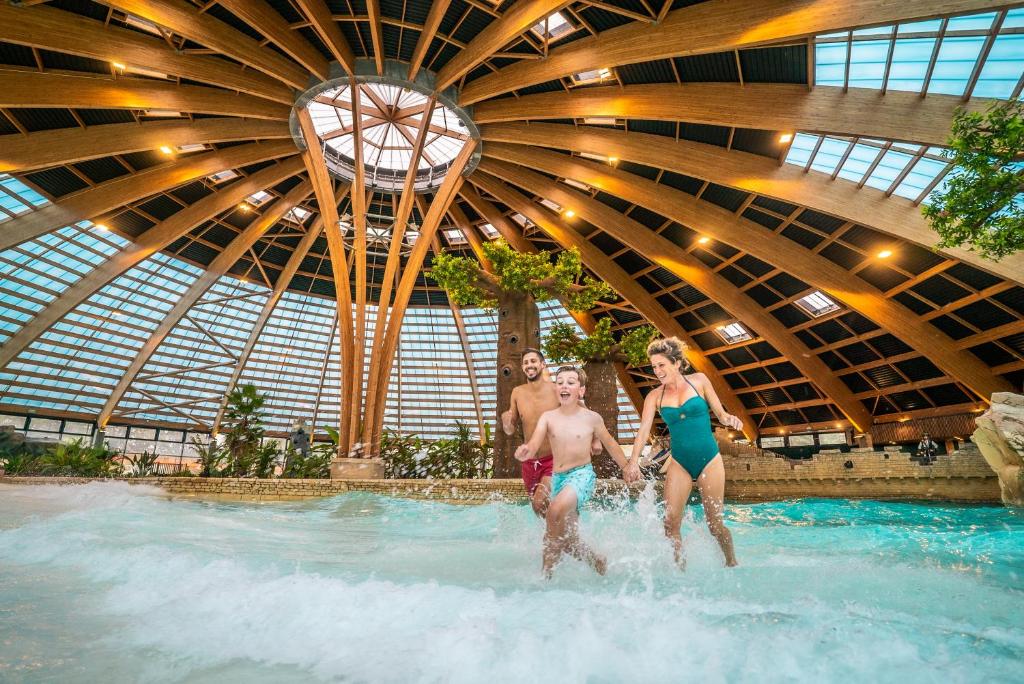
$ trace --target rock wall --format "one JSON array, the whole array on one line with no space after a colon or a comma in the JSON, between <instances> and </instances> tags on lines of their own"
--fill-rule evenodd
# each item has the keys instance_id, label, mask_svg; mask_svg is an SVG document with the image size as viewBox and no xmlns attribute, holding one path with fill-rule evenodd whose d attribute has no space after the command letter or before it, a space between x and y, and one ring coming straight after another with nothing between
<instances>
[{"instance_id":1,"label":"rock wall","mask_svg":"<svg viewBox=\"0 0 1024 684\"><path fill-rule=\"evenodd\" d=\"M1011 393L994 393L992 397L992 403L990 409L976 419L977 429L973 434L972 439L978 446L984 458L998 477L1002 500L1005 505L1024 506L1024 396Z\"/></svg>"}]
</instances>

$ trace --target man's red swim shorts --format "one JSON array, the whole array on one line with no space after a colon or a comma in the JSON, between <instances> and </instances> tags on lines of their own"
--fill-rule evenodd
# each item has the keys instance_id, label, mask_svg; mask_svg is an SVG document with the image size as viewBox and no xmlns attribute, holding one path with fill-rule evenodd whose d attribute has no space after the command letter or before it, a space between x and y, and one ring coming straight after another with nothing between
<instances>
[{"instance_id":1,"label":"man's red swim shorts","mask_svg":"<svg viewBox=\"0 0 1024 684\"><path fill-rule=\"evenodd\" d=\"M536 488L544 477L551 477L553 470L553 459L552 454L535 459L528 460L522 462L522 476L527 493L532 496Z\"/></svg>"}]
</instances>

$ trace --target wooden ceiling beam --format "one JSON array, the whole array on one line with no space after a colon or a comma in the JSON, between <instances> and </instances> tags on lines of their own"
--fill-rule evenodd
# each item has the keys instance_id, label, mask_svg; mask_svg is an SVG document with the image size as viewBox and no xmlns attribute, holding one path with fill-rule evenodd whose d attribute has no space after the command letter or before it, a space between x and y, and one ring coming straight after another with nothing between
<instances>
[{"instance_id":1,"label":"wooden ceiling beam","mask_svg":"<svg viewBox=\"0 0 1024 684\"><path fill-rule=\"evenodd\" d=\"M178 35L215 50L273 78L279 80L300 91L305 90L309 84L309 74L300 66L226 23L199 9L185 0L102 0L103 4L141 18L163 27Z\"/></svg>"},{"instance_id":2,"label":"wooden ceiling beam","mask_svg":"<svg viewBox=\"0 0 1024 684\"><path fill-rule=\"evenodd\" d=\"M366 0L366 4L369 21L369 25L373 50L373 56L378 75L383 77L384 71L384 59L385 59L381 19L382 19L380 4L379 0Z\"/></svg>"},{"instance_id":3,"label":"wooden ceiling beam","mask_svg":"<svg viewBox=\"0 0 1024 684\"><path fill-rule=\"evenodd\" d=\"M339 456L344 456L350 451L349 423L354 417L351 410L353 393L358 390L352 386L354 363L354 332L349 265L343 238L340 231L337 204L333 202L334 192L321 147L308 108L296 109L297 117L307 148L303 156L316 196L319 209L324 222L335 292L338 332L342 356L340 360L340 388L341 408L338 420L339 438ZM354 187L353 196L362 194L365 189L360 185Z\"/></svg>"},{"instance_id":4,"label":"wooden ceiling beam","mask_svg":"<svg viewBox=\"0 0 1024 684\"><path fill-rule=\"evenodd\" d=\"M209 118L194 120L166 120L143 123L108 124L83 128L74 128L39 131L27 135L15 134L0 136L0 173L26 172L62 164L71 164L92 159L157 149L165 145L173 148L188 144L203 144L263 139L286 139L292 137L288 125L279 121L232 118Z\"/></svg>"},{"instance_id":5,"label":"wooden ceiling beam","mask_svg":"<svg viewBox=\"0 0 1024 684\"><path fill-rule=\"evenodd\" d=\"M664 335L680 337L691 347L688 356L694 368L708 377L723 403L743 421L745 434L753 440L757 435L757 427L732 389L680 324L652 297L619 266L576 230L561 219L497 178L481 171L480 167L470 178L472 183L530 220L564 249L577 248L584 265L610 286L622 297L631 304Z\"/></svg>"},{"instance_id":6,"label":"wooden ceiling beam","mask_svg":"<svg viewBox=\"0 0 1024 684\"><path fill-rule=\"evenodd\" d=\"M440 91L455 83L460 79L493 54L554 12L569 4L564 0L519 0L478 34L438 72L436 90Z\"/></svg>"},{"instance_id":7,"label":"wooden ceiling beam","mask_svg":"<svg viewBox=\"0 0 1024 684\"><path fill-rule=\"evenodd\" d=\"M148 36L137 31L106 24L70 12L48 7L35 7L30 9L0 2L0 41L131 66L143 67L173 76L199 81L288 104L294 99L289 87L261 73L213 57L186 54L173 48L160 38Z\"/></svg>"},{"instance_id":8,"label":"wooden ceiling beam","mask_svg":"<svg viewBox=\"0 0 1024 684\"><path fill-rule=\"evenodd\" d=\"M845 384L802 342L779 321L731 283L684 249L606 204L522 167L485 158L480 165L480 169L566 207L571 207L579 217L669 271L707 296L737 317L790 360L808 380L818 385L822 390L859 429L867 429L871 423L870 415Z\"/></svg>"},{"instance_id":9,"label":"wooden ceiling beam","mask_svg":"<svg viewBox=\"0 0 1024 684\"><path fill-rule=\"evenodd\" d=\"M733 51L773 44L801 41L815 35L849 29L930 18L942 15L990 10L993 4L986 0L908 0L896 3L886 0L861 0L855 3L844 0L712 0L672 11L654 26L646 22L632 22L551 50L545 60L514 64L472 81L461 91L460 104L465 106L509 92L598 67L611 67L674 57Z\"/></svg>"},{"instance_id":10,"label":"wooden ceiling beam","mask_svg":"<svg viewBox=\"0 0 1024 684\"><path fill-rule=\"evenodd\" d=\"M24 71L1 71L0 76L0 108L45 108L163 110L287 121L290 110L288 106L250 95L237 94L220 89L145 79L63 75Z\"/></svg>"},{"instance_id":11,"label":"wooden ceiling beam","mask_svg":"<svg viewBox=\"0 0 1024 684\"><path fill-rule=\"evenodd\" d=\"M42 334L101 288L142 261L161 251L196 227L235 207L253 193L271 187L301 171L304 166L297 155L247 177L243 178L183 209L149 229L124 248L61 293L30 320L0 348L0 368L4 367Z\"/></svg>"},{"instance_id":12,"label":"wooden ceiling beam","mask_svg":"<svg viewBox=\"0 0 1024 684\"><path fill-rule=\"evenodd\" d=\"M237 384L266 324L312 246L322 233L324 225L322 213L313 222L292 253L278 277L273 289L263 307L238 356L238 361L234 365L232 374L224 391L217 413L213 422L211 432L215 435L219 429L227 403L227 398ZM342 185L335 191L335 202L339 204L352 186Z\"/></svg>"},{"instance_id":13,"label":"wooden ceiling beam","mask_svg":"<svg viewBox=\"0 0 1024 684\"><path fill-rule=\"evenodd\" d=\"M482 139L486 141L539 146L600 155L674 172L805 207L868 227L932 250L938 238L921 214L920 208L908 199L886 196L884 191L866 187L858 189L855 183L845 181L833 182L826 174L806 173L799 167L785 164L780 166L774 159L750 153L724 149L718 146L649 134L591 127L576 127L560 124L516 122L481 126ZM985 259L966 249L954 248L939 250L944 254L1003 278L1024 281L1024 254L1012 255L998 262Z\"/></svg>"},{"instance_id":14,"label":"wooden ceiling beam","mask_svg":"<svg viewBox=\"0 0 1024 684\"><path fill-rule=\"evenodd\" d=\"M961 382L987 402L996 391L1011 391L1010 383L996 376L979 359L955 350L953 340L905 307L884 297L878 290L840 266L784 237L767 230L755 222L737 216L727 210L678 190L606 165L536 148L491 142L485 149L485 156L510 162L565 178L572 178L648 209L687 226L698 227L701 233L747 253L790 274L861 314L914 349L926 350L930 360L951 377Z\"/></svg>"},{"instance_id":15,"label":"wooden ceiling beam","mask_svg":"<svg viewBox=\"0 0 1024 684\"><path fill-rule=\"evenodd\" d=\"M258 217L219 254L184 293L162 320L128 366L97 416L97 424L103 430L126 392L163 342L188 312L213 285L234 266L240 257L292 208L308 196L312 190L311 184L307 181L297 186L283 198L278 200Z\"/></svg>"},{"instance_id":16,"label":"wooden ceiling beam","mask_svg":"<svg viewBox=\"0 0 1024 684\"><path fill-rule=\"evenodd\" d=\"M324 0L295 0L296 4L310 21L310 26L335 58L340 64L347 74L353 75L355 67L355 55L334 19Z\"/></svg>"},{"instance_id":17,"label":"wooden ceiling beam","mask_svg":"<svg viewBox=\"0 0 1024 684\"><path fill-rule=\"evenodd\" d=\"M433 0L430 9L414 49L407 76L408 81L414 80L430 47L450 4L451 0Z\"/></svg>"},{"instance_id":18,"label":"wooden ceiling beam","mask_svg":"<svg viewBox=\"0 0 1024 684\"><path fill-rule=\"evenodd\" d=\"M803 131L904 141L940 146L947 145L954 113L959 106L973 112L984 111L993 101L977 98L965 103L957 96L931 95L923 99L915 93L892 91L884 95L875 90L856 88L844 93L840 88L820 88L810 91L798 84L669 83L584 88L566 92L541 93L477 104L474 108L474 119L478 124L510 121L594 117L673 121L730 127L791 132Z\"/></svg>"},{"instance_id":19,"label":"wooden ceiling beam","mask_svg":"<svg viewBox=\"0 0 1024 684\"><path fill-rule=\"evenodd\" d=\"M114 179L60 198L58 201L12 219L4 223L4 230L0 232L0 251L46 233L83 220L91 220L133 201L171 189L218 172L296 154L292 140L276 140L237 146L196 155L150 168L134 174Z\"/></svg>"},{"instance_id":20,"label":"wooden ceiling beam","mask_svg":"<svg viewBox=\"0 0 1024 684\"><path fill-rule=\"evenodd\" d=\"M388 323L383 339L374 345L381 347L381 359L377 385L373 390L375 401L367 405L363 418L370 427L367 445L371 452L377 452L383 425L384 407L390 375L407 306L420 273L426 254L446 212L464 181L462 175L478 144L474 141L466 144L453 161L444 180L433 197L417 239L405 264L390 312Z\"/></svg>"},{"instance_id":21,"label":"wooden ceiling beam","mask_svg":"<svg viewBox=\"0 0 1024 684\"><path fill-rule=\"evenodd\" d=\"M217 0L219 4L257 30L292 58L321 80L327 80L329 76L329 69L327 61L312 44L305 40L299 32L293 30L280 14L262 0Z\"/></svg>"}]
</instances>

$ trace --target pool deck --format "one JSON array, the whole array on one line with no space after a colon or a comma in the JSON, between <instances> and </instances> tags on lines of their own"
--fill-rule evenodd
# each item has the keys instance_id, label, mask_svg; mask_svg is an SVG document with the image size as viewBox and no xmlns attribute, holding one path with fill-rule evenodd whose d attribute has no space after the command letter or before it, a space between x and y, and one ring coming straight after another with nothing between
<instances>
[{"instance_id":1,"label":"pool deck","mask_svg":"<svg viewBox=\"0 0 1024 684\"><path fill-rule=\"evenodd\" d=\"M930 500L972 503L1000 503L999 480L978 452L965 451L940 457L935 464L923 466L910 460L906 453L884 452L821 454L804 461L762 456L724 455L727 482L726 498L733 501L752 502L816 497L891 500ZM157 486L175 497L247 501L298 500L327 497L349 492L368 492L382 495L465 504L477 504L497 501L526 502L522 482L517 479L470 480L389 480L253 479L174 477L121 479L131 484ZM38 477L0 477L0 484L76 484L92 481L86 478ZM600 480L597 495L613 496L622 495L627 486L620 480ZM843 467L847 461L853 462L853 468Z\"/></svg>"}]
</instances>

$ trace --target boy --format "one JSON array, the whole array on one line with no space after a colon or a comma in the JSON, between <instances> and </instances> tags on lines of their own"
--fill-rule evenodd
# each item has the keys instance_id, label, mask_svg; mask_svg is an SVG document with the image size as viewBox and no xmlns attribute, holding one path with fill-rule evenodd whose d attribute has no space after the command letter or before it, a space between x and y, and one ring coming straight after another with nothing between
<instances>
[{"instance_id":1,"label":"boy","mask_svg":"<svg viewBox=\"0 0 1024 684\"><path fill-rule=\"evenodd\" d=\"M577 367L563 366L555 373L555 383L560 407L542 413L529 442L519 447L515 455L518 460L525 461L534 458L541 444L547 439L550 443L554 458L551 501L547 512L543 559L544 577L549 578L563 551L587 563L603 576L606 570L606 560L583 543L578 537L578 513L593 494L596 478L591 462L591 443L598 439L620 467L625 470L627 460L622 449L611 436L598 414L580 405L586 386L586 373Z\"/></svg>"}]
</instances>

